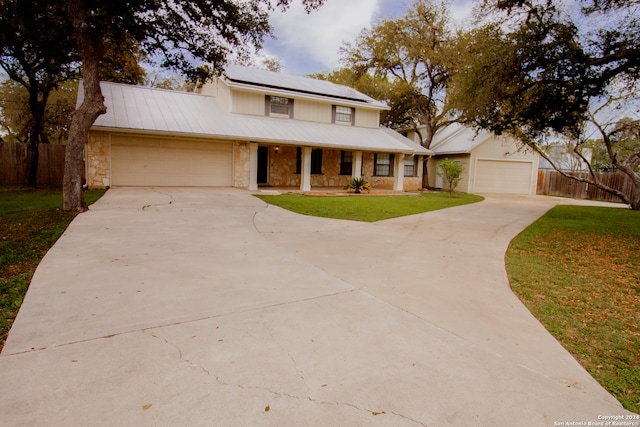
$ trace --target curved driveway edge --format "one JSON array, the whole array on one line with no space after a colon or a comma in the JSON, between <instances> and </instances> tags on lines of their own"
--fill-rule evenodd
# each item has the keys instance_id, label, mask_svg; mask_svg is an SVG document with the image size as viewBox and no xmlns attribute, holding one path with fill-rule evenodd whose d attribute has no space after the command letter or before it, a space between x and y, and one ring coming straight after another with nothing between
<instances>
[{"instance_id":1,"label":"curved driveway edge","mask_svg":"<svg viewBox=\"0 0 640 427\"><path fill-rule=\"evenodd\" d=\"M88 212L78 216L41 262L0 358L0 411L3 425L278 426L400 426L487 425L552 426L557 422L597 422L599 416L628 414L545 330L510 291L504 268L504 254L510 239L559 201L541 197L489 197L481 203L370 224L301 216L266 204L239 189L110 189Z\"/></svg>"}]
</instances>

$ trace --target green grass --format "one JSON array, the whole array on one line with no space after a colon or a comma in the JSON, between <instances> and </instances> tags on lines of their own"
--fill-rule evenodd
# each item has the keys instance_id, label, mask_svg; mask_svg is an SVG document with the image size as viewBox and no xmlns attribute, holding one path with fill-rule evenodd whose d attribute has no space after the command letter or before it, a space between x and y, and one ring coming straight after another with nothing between
<instances>
[{"instance_id":1,"label":"green grass","mask_svg":"<svg viewBox=\"0 0 640 427\"><path fill-rule=\"evenodd\" d=\"M589 373L617 398L629 410L640 413L640 212L613 208L557 206L525 230L512 241L506 255L506 266L513 290L530 310Z\"/></svg>"},{"instance_id":2,"label":"green grass","mask_svg":"<svg viewBox=\"0 0 640 427\"><path fill-rule=\"evenodd\" d=\"M410 215L482 201L483 197L469 194L455 193L450 197L448 193L434 192L424 192L419 195L387 196L355 195L351 196L314 196L290 194L278 195L257 195L257 197L266 202L300 214L322 217L360 221L371 222L403 216Z\"/></svg>"},{"instance_id":3,"label":"green grass","mask_svg":"<svg viewBox=\"0 0 640 427\"><path fill-rule=\"evenodd\" d=\"M60 188L23 189L10 186L1 186L0 191L0 349L2 348L25 295L34 272L41 259L55 242L76 215L76 213L62 211L62 192ZM105 191L87 191L84 199L90 204L96 201Z\"/></svg>"}]
</instances>

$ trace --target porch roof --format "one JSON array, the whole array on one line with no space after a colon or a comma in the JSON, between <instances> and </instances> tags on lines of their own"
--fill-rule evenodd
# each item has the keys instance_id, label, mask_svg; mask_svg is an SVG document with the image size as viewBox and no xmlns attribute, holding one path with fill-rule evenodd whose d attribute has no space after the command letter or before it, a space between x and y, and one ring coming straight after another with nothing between
<instances>
[{"instance_id":1,"label":"porch roof","mask_svg":"<svg viewBox=\"0 0 640 427\"><path fill-rule=\"evenodd\" d=\"M321 148L330 148L362 151L391 152L410 154L427 155L431 152L394 131L382 128L366 128L296 120L236 114L231 113L220 106L214 97L184 92L112 83L102 82L101 87L108 113L99 116L91 129L156 134L190 136L208 138L262 142L284 145L300 145ZM82 102L83 93L82 86L79 91L78 104Z\"/></svg>"}]
</instances>

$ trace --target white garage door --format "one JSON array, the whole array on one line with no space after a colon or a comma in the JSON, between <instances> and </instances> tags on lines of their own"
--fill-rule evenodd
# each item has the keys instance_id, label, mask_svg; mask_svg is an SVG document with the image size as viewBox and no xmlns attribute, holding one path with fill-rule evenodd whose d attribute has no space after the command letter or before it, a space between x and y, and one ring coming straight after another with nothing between
<instances>
[{"instance_id":1,"label":"white garage door","mask_svg":"<svg viewBox=\"0 0 640 427\"><path fill-rule=\"evenodd\" d=\"M525 194L530 194L531 183L533 170L533 162L528 162L489 160L478 160L476 165L474 193L481 193Z\"/></svg>"},{"instance_id":2,"label":"white garage door","mask_svg":"<svg viewBox=\"0 0 640 427\"><path fill-rule=\"evenodd\" d=\"M171 139L136 137L113 136L111 147L111 185L134 186L232 186L233 161L232 144L228 143L211 141L200 141L184 139Z\"/></svg>"}]
</instances>

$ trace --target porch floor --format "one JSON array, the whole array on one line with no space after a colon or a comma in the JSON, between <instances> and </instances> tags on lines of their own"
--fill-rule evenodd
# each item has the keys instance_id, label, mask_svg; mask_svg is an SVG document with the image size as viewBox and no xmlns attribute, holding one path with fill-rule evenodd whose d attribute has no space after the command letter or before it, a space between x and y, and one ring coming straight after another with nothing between
<instances>
[{"instance_id":1,"label":"porch floor","mask_svg":"<svg viewBox=\"0 0 640 427\"><path fill-rule=\"evenodd\" d=\"M298 187L281 187L259 186L258 190L253 193L258 194L297 194L317 196L347 196L356 195L352 190L346 190L341 187L314 187L309 191L303 191ZM397 196L418 195L418 191L409 192L405 191L395 191L391 189L379 188L373 188L369 191L364 191L357 195L362 196L399 195Z\"/></svg>"}]
</instances>

